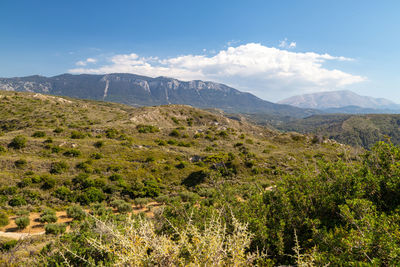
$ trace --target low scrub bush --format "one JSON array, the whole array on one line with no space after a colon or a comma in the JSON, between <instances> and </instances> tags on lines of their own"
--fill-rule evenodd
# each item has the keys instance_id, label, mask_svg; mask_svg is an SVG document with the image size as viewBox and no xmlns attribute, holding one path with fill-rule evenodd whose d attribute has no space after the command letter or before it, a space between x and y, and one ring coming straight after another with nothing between
<instances>
[{"instance_id":1,"label":"low scrub bush","mask_svg":"<svg viewBox=\"0 0 400 267\"><path fill-rule=\"evenodd\" d=\"M66 230L66 224L48 224L46 225L45 226L45 233L47 234L51 234L56 235L63 234Z\"/></svg>"},{"instance_id":2,"label":"low scrub bush","mask_svg":"<svg viewBox=\"0 0 400 267\"><path fill-rule=\"evenodd\" d=\"M19 135L19 136L14 137L10 143L9 143L8 147L15 149L21 149L26 147L27 139L23 136Z\"/></svg>"},{"instance_id":3,"label":"low scrub bush","mask_svg":"<svg viewBox=\"0 0 400 267\"><path fill-rule=\"evenodd\" d=\"M22 230L23 229L27 228L30 224L30 220L28 216L21 216L23 217L19 217L15 219L15 222L18 228Z\"/></svg>"},{"instance_id":4,"label":"low scrub bush","mask_svg":"<svg viewBox=\"0 0 400 267\"><path fill-rule=\"evenodd\" d=\"M45 223L55 223L58 219L54 210L50 209L45 209L41 214L39 220L40 222Z\"/></svg>"},{"instance_id":5,"label":"low scrub bush","mask_svg":"<svg viewBox=\"0 0 400 267\"><path fill-rule=\"evenodd\" d=\"M41 138L46 136L46 133L43 131L37 131L33 133L32 136L32 137L37 138Z\"/></svg>"},{"instance_id":6,"label":"low scrub bush","mask_svg":"<svg viewBox=\"0 0 400 267\"><path fill-rule=\"evenodd\" d=\"M1 227L5 226L9 224L9 220L8 215L4 212L0 212L0 227Z\"/></svg>"},{"instance_id":7,"label":"low scrub bush","mask_svg":"<svg viewBox=\"0 0 400 267\"><path fill-rule=\"evenodd\" d=\"M140 125L137 125L136 129L137 129L139 133L153 133L158 132L160 131L158 127L150 125L138 124Z\"/></svg>"},{"instance_id":8,"label":"low scrub bush","mask_svg":"<svg viewBox=\"0 0 400 267\"><path fill-rule=\"evenodd\" d=\"M82 207L78 205L74 205L70 207L69 207L66 212L67 212L67 216L74 219L74 220L78 220L78 221L82 220L86 217L86 213L82 208Z\"/></svg>"}]
</instances>

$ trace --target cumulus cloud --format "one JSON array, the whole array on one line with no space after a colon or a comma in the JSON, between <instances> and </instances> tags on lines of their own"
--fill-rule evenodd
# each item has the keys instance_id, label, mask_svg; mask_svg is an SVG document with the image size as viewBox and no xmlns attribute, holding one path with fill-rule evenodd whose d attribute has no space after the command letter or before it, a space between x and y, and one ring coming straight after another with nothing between
<instances>
[{"instance_id":1,"label":"cumulus cloud","mask_svg":"<svg viewBox=\"0 0 400 267\"><path fill-rule=\"evenodd\" d=\"M337 69L324 68L323 64L328 61L350 61L350 58L310 52L302 53L266 46L256 43L249 43L222 50L213 55L185 55L162 59L155 57L141 57L135 53L116 55L110 58L108 64L95 68L80 67L68 70L72 73L90 73L94 74L115 73L132 73L154 77L159 76L166 76L184 80L202 79L215 81L227 84L241 90L249 91L265 99L270 99L302 93L319 91L334 90L364 81L366 78L358 75L354 75Z\"/></svg>"},{"instance_id":2,"label":"cumulus cloud","mask_svg":"<svg viewBox=\"0 0 400 267\"><path fill-rule=\"evenodd\" d=\"M87 58L86 60L82 61L80 61L76 62L76 65L79 66L85 66L90 63L96 63L97 61L96 59L92 58Z\"/></svg>"}]
</instances>

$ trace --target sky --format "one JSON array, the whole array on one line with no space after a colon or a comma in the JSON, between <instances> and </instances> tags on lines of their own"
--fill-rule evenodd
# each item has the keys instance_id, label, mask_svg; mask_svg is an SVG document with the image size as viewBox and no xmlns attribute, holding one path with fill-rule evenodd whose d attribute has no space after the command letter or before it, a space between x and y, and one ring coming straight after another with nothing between
<instances>
[{"instance_id":1,"label":"sky","mask_svg":"<svg viewBox=\"0 0 400 267\"><path fill-rule=\"evenodd\" d=\"M237 89L253 93L263 99L274 102L293 95L334 90L351 90L362 95L387 98L400 104L399 46L400 42L400 1L344 0L327 1L313 0L281 0L277 1L257 0L240 1L236 0L201 1L189 0L168 0L94 1L0 0L0 77L13 77L35 75L53 76L64 73L89 73L96 74L122 72L134 73L153 77L166 76L183 80L206 80L224 83Z\"/></svg>"}]
</instances>

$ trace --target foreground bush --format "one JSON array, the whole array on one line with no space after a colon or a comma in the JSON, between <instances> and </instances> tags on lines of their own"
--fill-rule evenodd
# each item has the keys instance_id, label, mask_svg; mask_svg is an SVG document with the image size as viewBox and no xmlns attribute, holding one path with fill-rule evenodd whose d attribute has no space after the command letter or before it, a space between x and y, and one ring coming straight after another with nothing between
<instances>
[{"instance_id":1,"label":"foreground bush","mask_svg":"<svg viewBox=\"0 0 400 267\"><path fill-rule=\"evenodd\" d=\"M182 230L177 230L173 235L159 235L153 221L138 217L133 219L128 218L122 223L107 223L95 218L89 233L84 234L89 237L85 239L85 249L74 247L68 247L64 244L59 246L46 260L47 264L59 260L74 266L102 264L116 266L235 266L247 266L262 258L259 254L246 253L251 241L251 235L248 231L246 225L241 223L233 217L232 222L233 227L229 233L225 225L219 217L213 217L205 223L204 229L197 228L190 219ZM69 236L61 241L71 240ZM74 233L74 235L81 235L81 233Z\"/></svg>"}]
</instances>

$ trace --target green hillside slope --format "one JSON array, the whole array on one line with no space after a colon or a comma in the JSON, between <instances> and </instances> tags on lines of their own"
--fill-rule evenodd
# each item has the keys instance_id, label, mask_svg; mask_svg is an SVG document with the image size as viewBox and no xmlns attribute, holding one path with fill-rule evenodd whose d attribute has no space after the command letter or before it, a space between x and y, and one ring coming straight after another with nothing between
<instances>
[{"instance_id":1,"label":"green hillside slope","mask_svg":"<svg viewBox=\"0 0 400 267\"><path fill-rule=\"evenodd\" d=\"M32 266L186 266L241 266L258 265L265 266L288 265L312 266L333 265L399 265L400 259L399 210L400 206L399 171L400 149L392 144L380 143L369 152L326 140L296 133L283 133L251 124L240 118L230 119L219 114L181 105L135 108L118 104L66 98L29 93L0 92L0 261L1 265ZM26 238L30 232L36 235Z\"/></svg>"},{"instance_id":2,"label":"green hillside slope","mask_svg":"<svg viewBox=\"0 0 400 267\"><path fill-rule=\"evenodd\" d=\"M333 115L316 115L303 119L289 122L285 124L276 126L278 128L287 131L295 131L303 133L312 133L330 138L342 143L354 146L358 146L366 148L370 148L378 141L386 140L389 136L394 144L399 145L400 143L400 115L396 114L379 114L357 115L331 114Z\"/></svg>"}]
</instances>

